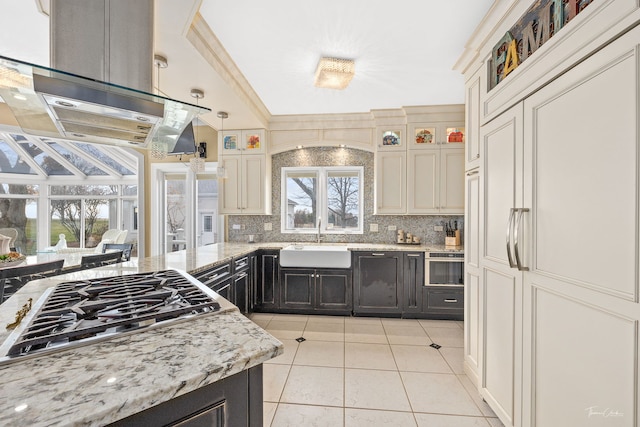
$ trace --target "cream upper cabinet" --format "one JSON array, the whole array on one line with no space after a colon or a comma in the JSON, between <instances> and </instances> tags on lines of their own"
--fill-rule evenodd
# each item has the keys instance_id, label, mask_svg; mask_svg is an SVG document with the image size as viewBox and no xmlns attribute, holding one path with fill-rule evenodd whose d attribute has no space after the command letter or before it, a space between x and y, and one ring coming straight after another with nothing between
<instances>
[{"instance_id":1,"label":"cream upper cabinet","mask_svg":"<svg viewBox=\"0 0 640 427\"><path fill-rule=\"evenodd\" d=\"M416 214L463 214L464 210L464 147L458 147L452 148L444 147L431 150L407 150L407 213Z\"/></svg>"},{"instance_id":2,"label":"cream upper cabinet","mask_svg":"<svg viewBox=\"0 0 640 427\"><path fill-rule=\"evenodd\" d=\"M465 169L470 170L479 166L480 149L479 126L480 128L481 88L484 81L481 77L482 70L478 70L466 84L465 89L466 94L465 117L465 128L466 132L465 139Z\"/></svg>"},{"instance_id":3,"label":"cream upper cabinet","mask_svg":"<svg viewBox=\"0 0 640 427\"><path fill-rule=\"evenodd\" d=\"M265 129L258 129L256 130L228 130L221 132L222 136L220 139L218 154L224 156L224 155L245 154L262 154L266 153L266 148Z\"/></svg>"},{"instance_id":4,"label":"cream upper cabinet","mask_svg":"<svg viewBox=\"0 0 640 427\"><path fill-rule=\"evenodd\" d=\"M375 202L376 210L375 214L405 214L407 209L406 198L406 152L402 151L392 151L388 152L380 152L376 153L376 165L375 174L376 198Z\"/></svg>"},{"instance_id":5,"label":"cream upper cabinet","mask_svg":"<svg viewBox=\"0 0 640 427\"><path fill-rule=\"evenodd\" d=\"M271 164L270 157L266 154L266 145L265 132L262 128L258 130L232 130L220 132L218 142L218 149L220 171L224 171L224 174L218 176L219 182L219 213L224 214L271 214Z\"/></svg>"},{"instance_id":6,"label":"cream upper cabinet","mask_svg":"<svg viewBox=\"0 0 640 427\"><path fill-rule=\"evenodd\" d=\"M224 156L221 163L225 174L219 177L219 210L221 214L268 214L271 200L265 196L270 192L270 183L268 179L270 172L267 167L266 156L262 155L237 155L233 156Z\"/></svg>"},{"instance_id":7,"label":"cream upper cabinet","mask_svg":"<svg viewBox=\"0 0 640 427\"><path fill-rule=\"evenodd\" d=\"M376 194L376 214L407 214L411 215L438 214L464 214L464 147L450 148L446 147L441 149L379 152L376 155L376 172L375 176Z\"/></svg>"}]
</instances>

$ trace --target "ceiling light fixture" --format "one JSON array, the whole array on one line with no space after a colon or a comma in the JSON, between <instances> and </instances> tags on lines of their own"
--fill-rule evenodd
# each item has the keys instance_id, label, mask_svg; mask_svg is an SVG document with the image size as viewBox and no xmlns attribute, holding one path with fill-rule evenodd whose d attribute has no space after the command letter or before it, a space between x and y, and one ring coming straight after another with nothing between
<instances>
[{"instance_id":1,"label":"ceiling light fixture","mask_svg":"<svg viewBox=\"0 0 640 427\"><path fill-rule=\"evenodd\" d=\"M195 173L201 173L205 171L205 162L204 158L206 157L206 143L201 141L198 145L197 138L197 127L196 125L195 134L196 145L195 148L194 157L190 159L190 166L191 170ZM196 99L196 105L199 105L199 100L204 98L204 91L195 88L190 91L191 96Z\"/></svg>"},{"instance_id":2,"label":"ceiling light fixture","mask_svg":"<svg viewBox=\"0 0 640 427\"><path fill-rule=\"evenodd\" d=\"M166 158L168 154L168 143L165 141L159 141L157 136L151 141L151 145L150 158L157 160L162 160ZM160 95L160 69L169 67L168 66L167 58L160 55L154 55L154 63L157 68L157 75L156 84L157 94Z\"/></svg>"},{"instance_id":3,"label":"ceiling light fixture","mask_svg":"<svg viewBox=\"0 0 640 427\"><path fill-rule=\"evenodd\" d=\"M355 72L355 64L353 60L327 57L322 57L319 62L316 70L314 84L316 87L342 90L346 88L354 76Z\"/></svg>"}]
</instances>

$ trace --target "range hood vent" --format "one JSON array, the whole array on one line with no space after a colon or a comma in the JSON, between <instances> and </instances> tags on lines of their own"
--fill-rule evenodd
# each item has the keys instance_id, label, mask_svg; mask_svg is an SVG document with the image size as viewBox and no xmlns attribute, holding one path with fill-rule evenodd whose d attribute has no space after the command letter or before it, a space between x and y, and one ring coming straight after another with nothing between
<instances>
[{"instance_id":1,"label":"range hood vent","mask_svg":"<svg viewBox=\"0 0 640 427\"><path fill-rule=\"evenodd\" d=\"M25 133L44 137L61 138L79 141L143 148L147 148L154 141L167 143L170 153L187 125L200 114L212 111L207 108L96 80L0 56L0 96L9 107Z\"/></svg>"}]
</instances>

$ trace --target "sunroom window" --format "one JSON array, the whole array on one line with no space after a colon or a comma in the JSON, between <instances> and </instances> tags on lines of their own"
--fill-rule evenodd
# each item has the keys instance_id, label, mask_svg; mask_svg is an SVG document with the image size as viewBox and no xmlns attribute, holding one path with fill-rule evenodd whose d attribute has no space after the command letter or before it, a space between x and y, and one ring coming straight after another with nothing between
<instances>
[{"instance_id":1,"label":"sunroom window","mask_svg":"<svg viewBox=\"0 0 640 427\"><path fill-rule=\"evenodd\" d=\"M291 167L282 169L282 225L281 229L283 233L315 233L319 231L323 233L362 233L363 204L362 199L362 185L363 167Z\"/></svg>"}]
</instances>

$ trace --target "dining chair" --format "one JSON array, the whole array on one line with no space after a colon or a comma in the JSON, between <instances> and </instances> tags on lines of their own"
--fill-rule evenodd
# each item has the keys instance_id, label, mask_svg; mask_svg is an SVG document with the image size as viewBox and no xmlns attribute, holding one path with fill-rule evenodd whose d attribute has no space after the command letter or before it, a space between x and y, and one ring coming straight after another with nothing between
<instances>
[{"instance_id":1,"label":"dining chair","mask_svg":"<svg viewBox=\"0 0 640 427\"><path fill-rule=\"evenodd\" d=\"M133 243L105 243L102 248L102 253L106 253L111 250L122 250L122 255L123 261L129 261L131 257L131 253L133 248Z\"/></svg>"},{"instance_id":2,"label":"dining chair","mask_svg":"<svg viewBox=\"0 0 640 427\"><path fill-rule=\"evenodd\" d=\"M35 264L4 268L0 269L0 304L6 300L23 286L30 281L52 276L60 274L65 260L59 260Z\"/></svg>"},{"instance_id":3,"label":"dining chair","mask_svg":"<svg viewBox=\"0 0 640 427\"><path fill-rule=\"evenodd\" d=\"M81 270L99 267L118 263L122 262L123 255L123 251L121 249L120 251L106 252L106 253L91 255L86 255L82 256L79 269Z\"/></svg>"}]
</instances>

